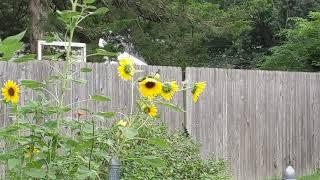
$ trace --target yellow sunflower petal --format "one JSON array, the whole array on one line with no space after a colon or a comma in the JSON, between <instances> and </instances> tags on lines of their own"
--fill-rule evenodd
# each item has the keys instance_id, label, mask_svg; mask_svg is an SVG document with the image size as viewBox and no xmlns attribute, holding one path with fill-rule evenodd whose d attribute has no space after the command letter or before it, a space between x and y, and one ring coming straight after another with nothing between
<instances>
[{"instance_id":1,"label":"yellow sunflower petal","mask_svg":"<svg viewBox=\"0 0 320 180\"><path fill-rule=\"evenodd\" d=\"M139 83L139 90L141 95L145 97L147 97L151 99L156 96L160 95L160 94L162 90L162 83L159 81L155 79L151 78L145 78L144 80Z\"/></svg>"},{"instance_id":2,"label":"yellow sunflower petal","mask_svg":"<svg viewBox=\"0 0 320 180\"><path fill-rule=\"evenodd\" d=\"M118 70L118 73L121 78L125 80L130 80L133 76L135 72L135 70L133 62L130 58L126 58L128 59L121 59L119 60L119 64L120 64L117 70Z\"/></svg>"},{"instance_id":3,"label":"yellow sunflower petal","mask_svg":"<svg viewBox=\"0 0 320 180\"><path fill-rule=\"evenodd\" d=\"M175 82L177 81L171 81L173 82L169 82L163 83L162 90L161 94L162 98L168 101L172 99L173 97L175 92L179 90L179 87L177 83Z\"/></svg>"},{"instance_id":4,"label":"yellow sunflower petal","mask_svg":"<svg viewBox=\"0 0 320 180\"><path fill-rule=\"evenodd\" d=\"M151 117L156 117L157 115L157 111L158 113L157 107L153 104L150 105L146 107L145 108L144 110L146 114L147 114Z\"/></svg>"},{"instance_id":5,"label":"yellow sunflower petal","mask_svg":"<svg viewBox=\"0 0 320 180\"><path fill-rule=\"evenodd\" d=\"M193 86L192 93L192 97L195 104L197 102L200 95L204 90L206 86L206 82L197 82L199 83L195 83Z\"/></svg>"},{"instance_id":6,"label":"yellow sunflower petal","mask_svg":"<svg viewBox=\"0 0 320 180\"><path fill-rule=\"evenodd\" d=\"M128 122L123 120L119 120L116 125L124 127L127 127L128 126Z\"/></svg>"},{"instance_id":7,"label":"yellow sunflower petal","mask_svg":"<svg viewBox=\"0 0 320 180\"><path fill-rule=\"evenodd\" d=\"M4 87L1 89L2 93L2 97L3 96L5 101L8 102L10 102L14 104L17 104L19 100L19 94L20 90L18 86L14 81L10 80L8 80L8 81L4 83Z\"/></svg>"}]
</instances>

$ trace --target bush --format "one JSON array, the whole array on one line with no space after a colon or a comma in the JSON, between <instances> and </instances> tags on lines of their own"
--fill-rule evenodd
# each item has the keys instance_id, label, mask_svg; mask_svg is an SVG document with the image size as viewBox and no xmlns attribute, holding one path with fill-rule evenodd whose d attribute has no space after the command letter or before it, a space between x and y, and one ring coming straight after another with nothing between
<instances>
[{"instance_id":1,"label":"bush","mask_svg":"<svg viewBox=\"0 0 320 180\"><path fill-rule=\"evenodd\" d=\"M122 171L122 179L220 179L230 179L225 162L224 161L211 158L208 160L204 160L200 157L199 146L198 144L184 134L177 132L168 132L167 128L163 124L158 125L152 125L142 128L139 133L142 138L153 139L164 139L166 142L158 143L152 143L152 140L146 143L141 142L139 143L132 143L128 149L122 155L122 159L124 159L121 171ZM159 157L164 161L165 165L153 165L148 162L133 158L136 157L144 157L146 156L152 156Z\"/></svg>"}]
</instances>

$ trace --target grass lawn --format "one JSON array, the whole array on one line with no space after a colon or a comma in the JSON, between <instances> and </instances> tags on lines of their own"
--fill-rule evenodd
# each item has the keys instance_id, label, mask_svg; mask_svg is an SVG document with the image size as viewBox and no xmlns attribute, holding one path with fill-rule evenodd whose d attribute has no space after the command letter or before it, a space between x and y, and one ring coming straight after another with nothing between
<instances>
[{"instance_id":1,"label":"grass lawn","mask_svg":"<svg viewBox=\"0 0 320 180\"><path fill-rule=\"evenodd\" d=\"M320 180L320 174L314 174L316 175L312 175L300 177L299 176L298 180Z\"/></svg>"},{"instance_id":2,"label":"grass lawn","mask_svg":"<svg viewBox=\"0 0 320 180\"><path fill-rule=\"evenodd\" d=\"M297 180L320 180L320 171L315 172L314 174L300 177L299 176ZM282 180L282 178L280 177L272 177L270 178L265 179L267 180Z\"/></svg>"}]
</instances>

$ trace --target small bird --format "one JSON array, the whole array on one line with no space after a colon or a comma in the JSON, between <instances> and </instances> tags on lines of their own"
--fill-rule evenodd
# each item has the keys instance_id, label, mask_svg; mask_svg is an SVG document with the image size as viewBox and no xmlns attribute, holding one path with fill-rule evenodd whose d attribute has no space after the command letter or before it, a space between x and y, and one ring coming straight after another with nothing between
<instances>
[{"instance_id":1,"label":"small bird","mask_svg":"<svg viewBox=\"0 0 320 180\"><path fill-rule=\"evenodd\" d=\"M159 68L155 74L154 74L153 78L159 81L160 81L160 70Z\"/></svg>"}]
</instances>

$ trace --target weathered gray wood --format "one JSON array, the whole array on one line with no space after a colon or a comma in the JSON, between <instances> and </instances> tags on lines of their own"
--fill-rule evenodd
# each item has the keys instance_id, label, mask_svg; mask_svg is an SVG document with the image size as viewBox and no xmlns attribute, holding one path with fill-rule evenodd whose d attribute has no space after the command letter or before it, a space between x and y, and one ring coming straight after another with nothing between
<instances>
[{"instance_id":1,"label":"weathered gray wood","mask_svg":"<svg viewBox=\"0 0 320 180\"><path fill-rule=\"evenodd\" d=\"M320 124L319 120L320 114L320 73L299 73L238 70L229 70L202 68L186 68L186 78L187 82L207 81L208 85L205 91L201 96L198 104L193 104L190 91L187 94L187 129L195 139L202 143L202 153L205 158L212 154L218 157L224 157L229 161L234 179L245 180L259 180L274 176L281 176L283 170L290 163L295 168L298 175L309 173L312 169L319 168L320 158Z\"/></svg>"},{"instance_id":2,"label":"weathered gray wood","mask_svg":"<svg viewBox=\"0 0 320 180\"><path fill-rule=\"evenodd\" d=\"M186 79L189 83L199 81L207 81L208 85L205 91L201 96L197 104L193 104L190 90L186 94L186 114L178 113L166 108L160 108L162 118L170 128L182 130L185 125L190 134L202 144L201 152L205 158L211 155L227 159L235 179L246 180L258 180L273 176L280 176L284 168L290 163L296 170L297 174L304 174L320 166L320 124L319 120L320 114L320 73L296 73L243 70L196 68L186 68ZM75 113L84 108L89 108L95 111L121 111L126 113L130 112L131 100L130 82L121 80L118 76L116 66L103 64L79 63L73 65L72 69L75 74L75 78L88 80L86 85L73 82L65 102L69 104L78 101L82 102L71 105L73 111L66 116L75 118ZM18 65L4 62L0 62L0 84L9 79L17 81L24 79L32 79L43 80L48 76L61 68L63 64L51 62L35 62ZM141 75L161 70L161 76L163 81L177 80L181 85L182 77L181 68L171 67L143 66L138 68L143 70ZM110 96L113 100L108 103L85 101L92 94L100 94ZM0 128L8 124L7 108L0 104ZM23 89L20 103L25 104L30 99L34 98L35 94L29 90ZM173 102L183 106L183 93L176 95ZM108 125L124 117L119 115L112 121L99 122L99 125ZM94 70L90 73L76 73L83 67L88 67ZM56 85L51 85L48 90L55 91ZM0 166L0 174L3 175L4 168ZM139 90L134 88L135 95Z\"/></svg>"},{"instance_id":3,"label":"weathered gray wood","mask_svg":"<svg viewBox=\"0 0 320 180\"><path fill-rule=\"evenodd\" d=\"M81 111L82 108L88 108L96 112L99 111L120 111L124 113L130 112L131 100L131 87L130 82L124 81L118 76L117 70L117 66L104 64L80 63L75 63L71 68L74 73L74 79L82 79L87 80L88 84L81 84L73 82L69 85L70 91L66 92L65 104L69 104L73 111L65 114L69 118L76 119L75 113ZM40 61L21 64L16 64L4 62L0 62L0 85L2 88L3 83L8 80L13 80L17 82L23 79L45 80L48 76L57 74L57 71L61 70L64 64L55 62ZM175 67L142 66L144 67L136 67L145 71L137 75L137 76L145 74L149 72L156 72L159 68L161 71L161 76L163 81L172 80L176 80L180 85L182 81L182 73L181 68ZM166 108L159 108L161 119L172 129L183 130L184 113L179 112L175 112ZM21 88L21 94L19 103L23 105L35 97L35 93L30 90ZM7 107L2 103L0 103L0 127L4 127L10 123L7 114ZM107 103L87 101L89 96L95 94L111 96L112 101ZM173 103L183 105L183 97L181 92L174 97ZM57 84L51 84L48 88L56 97L59 93L57 91ZM114 120L99 122L99 125L109 125L118 119L123 118L123 117L119 115ZM78 73L82 67L88 67L94 70L90 73ZM4 166L0 165L0 179L5 179L4 174ZM5 144L0 140L0 154ZM64 129L63 133L71 133L70 129ZM135 95L139 92L135 89ZM86 117L81 117L81 120Z\"/></svg>"}]
</instances>

